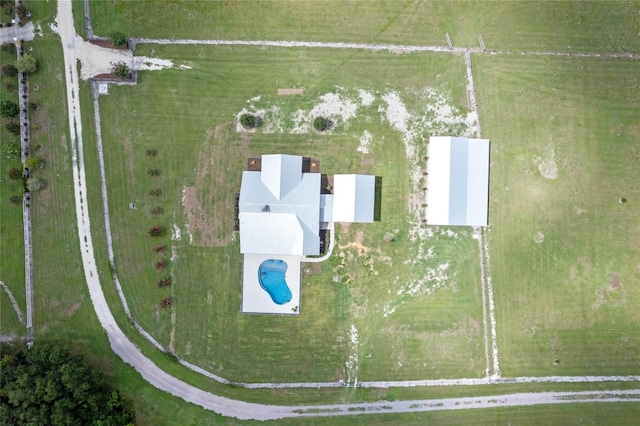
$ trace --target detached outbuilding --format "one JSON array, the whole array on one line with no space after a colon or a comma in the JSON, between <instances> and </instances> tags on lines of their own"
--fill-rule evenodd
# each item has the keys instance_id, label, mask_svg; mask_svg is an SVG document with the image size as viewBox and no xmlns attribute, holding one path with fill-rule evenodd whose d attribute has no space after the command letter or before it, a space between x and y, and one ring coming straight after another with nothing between
<instances>
[{"instance_id":1,"label":"detached outbuilding","mask_svg":"<svg viewBox=\"0 0 640 426\"><path fill-rule=\"evenodd\" d=\"M489 162L490 143L488 139L437 136L429 138L427 166L427 210L426 217L428 225L488 226Z\"/></svg>"}]
</instances>

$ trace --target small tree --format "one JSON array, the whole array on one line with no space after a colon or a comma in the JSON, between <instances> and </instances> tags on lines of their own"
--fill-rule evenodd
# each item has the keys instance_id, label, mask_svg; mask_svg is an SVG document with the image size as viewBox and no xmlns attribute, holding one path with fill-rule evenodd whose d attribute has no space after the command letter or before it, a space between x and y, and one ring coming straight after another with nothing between
<instances>
[{"instance_id":1,"label":"small tree","mask_svg":"<svg viewBox=\"0 0 640 426\"><path fill-rule=\"evenodd\" d=\"M117 77L123 80L129 78L130 70L127 65L123 62L115 63L112 69L112 73Z\"/></svg>"},{"instance_id":2,"label":"small tree","mask_svg":"<svg viewBox=\"0 0 640 426\"><path fill-rule=\"evenodd\" d=\"M25 166L30 169L34 169L38 167L38 160L34 157L28 157L25 161Z\"/></svg>"},{"instance_id":3,"label":"small tree","mask_svg":"<svg viewBox=\"0 0 640 426\"><path fill-rule=\"evenodd\" d=\"M121 32L112 32L109 38L113 43L115 46L120 47L126 47L128 44L128 40L127 35Z\"/></svg>"},{"instance_id":4,"label":"small tree","mask_svg":"<svg viewBox=\"0 0 640 426\"><path fill-rule=\"evenodd\" d=\"M158 150L156 149L148 149L146 152L148 156L152 157L156 157L158 153Z\"/></svg>"},{"instance_id":5,"label":"small tree","mask_svg":"<svg viewBox=\"0 0 640 426\"><path fill-rule=\"evenodd\" d=\"M0 67L0 71L2 74L2 76L12 77L16 77L18 74L18 70L14 65L10 64L4 64Z\"/></svg>"},{"instance_id":6,"label":"small tree","mask_svg":"<svg viewBox=\"0 0 640 426\"><path fill-rule=\"evenodd\" d=\"M163 259L155 262L154 266L156 270L160 270L165 269L167 265L167 261Z\"/></svg>"},{"instance_id":7,"label":"small tree","mask_svg":"<svg viewBox=\"0 0 640 426\"><path fill-rule=\"evenodd\" d=\"M23 197L18 195L12 195L10 198L10 203L13 205L20 205L23 199Z\"/></svg>"},{"instance_id":8,"label":"small tree","mask_svg":"<svg viewBox=\"0 0 640 426\"><path fill-rule=\"evenodd\" d=\"M22 176L22 170L18 168L14 167L15 168L11 168L9 172L9 178L12 180L17 180L21 178Z\"/></svg>"},{"instance_id":9,"label":"small tree","mask_svg":"<svg viewBox=\"0 0 640 426\"><path fill-rule=\"evenodd\" d=\"M161 188L157 188L150 191L150 195L154 196L155 197L159 197L162 193L162 192Z\"/></svg>"},{"instance_id":10,"label":"small tree","mask_svg":"<svg viewBox=\"0 0 640 426\"><path fill-rule=\"evenodd\" d=\"M257 127L257 122L258 122L257 118L253 115L249 114L243 114L240 118L240 123L244 128L248 129Z\"/></svg>"},{"instance_id":11,"label":"small tree","mask_svg":"<svg viewBox=\"0 0 640 426\"><path fill-rule=\"evenodd\" d=\"M17 66L18 71L25 73L34 73L37 69L37 62L35 57L29 54L25 54L18 59Z\"/></svg>"},{"instance_id":12,"label":"small tree","mask_svg":"<svg viewBox=\"0 0 640 426\"><path fill-rule=\"evenodd\" d=\"M3 12L6 16L10 16L10 17L14 15L15 2L12 0L0 0L0 8L1 6Z\"/></svg>"},{"instance_id":13,"label":"small tree","mask_svg":"<svg viewBox=\"0 0 640 426\"><path fill-rule=\"evenodd\" d=\"M163 208L160 206L156 206L152 209L152 213L157 216L162 215L163 213Z\"/></svg>"},{"instance_id":14,"label":"small tree","mask_svg":"<svg viewBox=\"0 0 640 426\"><path fill-rule=\"evenodd\" d=\"M17 104L12 101L6 100L0 102L0 116L4 118L13 118L19 114L19 108Z\"/></svg>"},{"instance_id":15,"label":"small tree","mask_svg":"<svg viewBox=\"0 0 640 426\"><path fill-rule=\"evenodd\" d=\"M164 288L170 286L172 283L172 281L170 277L165 277L167 278L162 278L157 281L157 283L156 283L158 288Z\"/></svg>"},{"instance_id":16,"label":"small tree","mask_svg":"<svg viewBox=\"0 0 640 426\"><path fill-rule=\"evenodd\" d=\"M163 245L159 244L154 247L154 252L157 253L164 253L166 249L165 245Z\"/></svg>"},{"instance_id":17,"label":"small tree","mask_svg":"<svg viewBox=\"0 0 640 426\"><path fill-rule=\"evenodd\" d=\"M167 297L168 298L163 298L160 302L160 307L163 308L168 307L171 305L172 301L172 299Z\"/></svg>"},{"instance_id":18,"label":"small tree","mask_svg":"<svg viewBox=\"0 0 640 426\"><path fill-rule=\"evenodd\" d=\"M15 135L19 135L20 133L20 126L18 122L14 120L10 120L5 126L8 132Z\"/></svg>"},{"instance_id":19,"label":"small tree","mask_svg":"<svg viewBox=\"0 0 640 426\"><path fill-rule=\"evenodd\" d=\"M11 92L15 91L17 88L16 84L12 81L8 81L3 84L6 89Z\"/></svg>"},{"instance_id":20,"label":"small tree","mask_svg":"<svg viewBox=\"0 0 640 426\"><path fill-rule=\"evenodd\" d=\"M16 47L14 43L9 41L2 43L2 45L0 45L0 51L7 53L11 55L15 55L16 53Z\"/></svg>"},{"instance_id":21,"label":"small tree","mask_svg":"<svg viewBox=\"0 0 640 426\"><path fill-rule=\"evenodd\" d=\"M313 125L314 129L320 132L323 132L327 130L331 127L332 122L328 119L324 117L316 117L313 122Z\"/></svg>"},{"instance_id":22,"label":"small tree","mask_svg":"<svg viewBox=\"0 0 640 426\"><path fill-rule=\"evenodd\" d=\"M152 237L159 237L163 235L164 233L164 228L161 226L157 225L152 227L148 230L148 234Z\"/></svg>"},{"instance_id":23,"label":"small tree","mask_svg":"<svg viewBox=\"0 0 640 426\"><path fill-rule=\"evenodd\" d=\"M159 169L149 169L147 173L148 173L149 176L154 177L158 177L160 174L161 173Z\"/></svg>"}]
</instances>

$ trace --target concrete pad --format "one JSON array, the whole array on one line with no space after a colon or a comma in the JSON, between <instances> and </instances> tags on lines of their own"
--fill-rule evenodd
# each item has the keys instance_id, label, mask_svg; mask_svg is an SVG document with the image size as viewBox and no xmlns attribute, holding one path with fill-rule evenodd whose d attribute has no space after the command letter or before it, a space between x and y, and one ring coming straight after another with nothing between
<instances>
[{"instance_id":1,"label":"concrete pad","mask_svg":"<svg viewBox=\"0 0 640 426\"><path fill-rule=\"evenodd\" d=\"M287 315L300 315L301 271L301 263L303 256L263 254L244 254L243 261L242 300L242 313L249 313L276 314ZM261 264L267 259L276 259L284 261L287 265L287 270L285 274L285 280L292 294L292 298L290 302L280 305L274 303L270 296L260 285L258 278L258 270Z\"/></svg>"}]
</instances>

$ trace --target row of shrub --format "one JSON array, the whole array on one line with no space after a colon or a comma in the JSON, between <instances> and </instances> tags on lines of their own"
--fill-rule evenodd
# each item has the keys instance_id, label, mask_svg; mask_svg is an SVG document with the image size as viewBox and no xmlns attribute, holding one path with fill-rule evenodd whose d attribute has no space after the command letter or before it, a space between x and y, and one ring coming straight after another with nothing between
<instances>
[{"instance_id":1,"label":"row of shrub","mask_svg":"<svg viewBox=\"0 0 640 426\"><path fill-rule=\"evenodd\" d=\"M164 255L167 249L164 244L155 244L152 251L159 256L154 262L154 267L156 271L160 272L166 269L168 265L168 261ZM147 232L151 238L156 239L165 236L166 232L165 228L161 225L156 224L150 227ZM170 276L165 276L160 278L156 282L156 286L161 289L171 286L172 280ZM147 175L153 178L157 178L161 176L161 170L155 166L147 170ZM158 204L151 209L151 213L155 216L162 216L164 212L163 206ZM159 303L159 308L165 308L171 305L172 299L169 297L163 297ZM156 188L149 191L150 196L157 198L162 195L162 188ZM153 160L158 156L158 149L147 149L147 156Z\"/></svg>"},{"instance_id":2,"label":"row of shrub","mask_svg":"<svg viewBox=\"0 0 640 426\"><path fill-rule=\"evenodd\" d=\"M240 119L240 123L244 128L248 130L260 127L262 125L263 121L261 117L247 113L241 115ZM314 118L313 123L313 127L316 131L321 132L327 131L333 126L333 122L329 119L325 117L320 116Z\"/></svg>"}]
</instances>

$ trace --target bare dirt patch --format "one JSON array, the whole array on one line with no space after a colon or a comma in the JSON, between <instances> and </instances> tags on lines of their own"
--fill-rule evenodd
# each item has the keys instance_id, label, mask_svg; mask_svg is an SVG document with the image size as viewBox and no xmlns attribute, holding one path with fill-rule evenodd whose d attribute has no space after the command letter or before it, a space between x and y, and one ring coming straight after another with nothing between
<instances>
[{"instance_id":1,"label":"bare dirt patch","mask_svg":"<svg viewBox=\"0 0 640 426\"><path fill-rule=\"evenodd\" d=\"M542 162L537 166L542 176L547 179L556 179L558 171L557 165L554 160L548 160Z\"/></svg>"},{"instance_id":2,"label":"bare dirt patch","mask_svg":"<svg viewBox=\"0 0 640 426\"><path fill-rule=\"evenodd\" d=\"M218 126L207 133L207 140L197 159L195 187L184 187L184 210L187 218L190 243L195 246L205 247L216 246L224 246L232 242L234 227L234 215L235 193L232 189L236 180L235 173L239 177L242 169L240 164L225 162L224 158L229 158L229 150L240 145L230 139L233 123ZM239 154L237 158L242 159Z\"/></svg>"},{"instance_id":3,"label":"bare dirt patch","mask_svg":"<svg viewBox=\"0 0 640 426\"><path fill-rule=\"evenodd\" d=\"M81 307L81 303L83 298L81 298L81 300L72 304L65 310L64 311L64 315L68 317L72 316L75 312L77 312L80 307Z\"/></svg>"},{"instance_id":4,"label":"bare dirt patch","mask_svg":"<svg viewBox=\"0 0 640 426\"><path fill-rule=\"evenodd\" d=\"M302 88L278 88L277 91L278 96L297 95L303 95L304 93L304 87L300 87Z\"/></svg>"},{"instance_id":5,"label":"bare dirt patch","mask_svg":"<svg viewBox=\"0 0 640 426\"><path fill-rule=\"evenodd\" d=\"M536 233L533 238L533 241L538 244L542 243L544 240L544 234L540 231Z\"/></svg>"},{"instance_id":6,"label":"bare dirt patch","mask_svg":"<svg viewBox=\"0 0 640 426\"><path fill-rule=\"evenodd\" d=\"M619 274L611 272L606 276L610 279L605 287L597 289L595 292L596 300L592 306L592 308L596 309L603 305L618 306L626 304L626 290L621 282Z\"/></svg>"}]
</instances>

